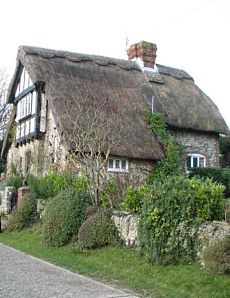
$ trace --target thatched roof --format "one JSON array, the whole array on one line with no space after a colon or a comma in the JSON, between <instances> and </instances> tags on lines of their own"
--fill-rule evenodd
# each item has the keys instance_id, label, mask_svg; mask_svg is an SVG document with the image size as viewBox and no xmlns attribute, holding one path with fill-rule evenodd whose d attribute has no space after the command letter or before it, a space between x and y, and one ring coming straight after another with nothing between
<instances>
[{"instance_id":1,"label":"thatched roof","mask_svg":"<svg viewBox=\"0 0 230 298\"><path fill-rule=\"evenodd\" d=\"M60 123L59 115L62 111L57 103L60 98L68 101L69 97L77 99L80 95L85 93L89 96L107 99L120 109L125 118L123 122L130 127L131 133L114 152L118 155L133 158L160 159L164 156L161 147L147 126L144 115L144 111L152 107L152 99L154 99L153 106L155 112L163 112L166 116L169 125L181 128L186 128L209 132L228 133L228 128L214 103L194 84L193 80L186 72L158 65L159 72L142 72L136 62L91 55L88 55L23 46L18 50L18 62L8 95L8 102L12 102L16 88L18 78L23 65L29 74L33 82L44 81L46 95L57 121L62 129L67 123Z\"/></svg>"},{"instance_id":2,"label":"thatched roof","mask_svg":"<svg viewBox=\"0 0 230 298\"><path fill-rule=\"evenodd\" d=\"M195 130L210 132L214 132L226 134L230 134L228 128L217 107L209 97L203 92L200 89L194 82L192 77L184 71L160 65L157 65L158 73L145 73L154 91L154 110L165 114L168 122L170 126Z\"/></svg>"},{"instance_id":3,"label":"thatched roof","mask_svg":"<svg viewBox=\"0 0 230 298\"><path fill-rule=\"evenodd\" d=\"M147 127L144 115L148 105L141 91L141 86L149 85L136 63L123 60L63 52L27 47L20 47L18 54L18 58L21 64L25 67L33 82L40 81L44 81L46 96L49 102L57 124L62 129L68 128L68 123L58 116L63 112L62 105L58 104L60 99L68 103L68 98L79 100L77 99L85 94L89 96L105 99L108 99L113 106L118 107L124 117L124 125L129 127L130 134L125 138L117 148L113 148L113 153L119 156L134 158L151 159L161 159L164 155L161 147L152 133ZM8 101L12 100L16 87L14 78L9 94ZM18 69L15 73L19 73Z\"/></svg>"}]
</instances>

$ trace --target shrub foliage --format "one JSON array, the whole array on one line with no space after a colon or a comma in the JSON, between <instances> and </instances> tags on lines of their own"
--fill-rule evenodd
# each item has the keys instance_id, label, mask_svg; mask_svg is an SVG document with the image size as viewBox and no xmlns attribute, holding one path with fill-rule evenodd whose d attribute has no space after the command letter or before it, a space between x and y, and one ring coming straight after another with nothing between
<instances>
[{"instance_id":1,"label":"shrub foliage","mask_svg":"<svg viewBox=\"0 0 230 298\"><path fill-rule=\"evenodd\" d=\"M142 251L146 253L152 263L162 264L177 263L181 261L188 262L196 258L196 236L192 231L192 227L197 224L201 220L209 220L220 219L224 216L222 204L223 192L224 187L213 182L209 179L202 181L197 178L189 179L185 176L180 175L176 175L153 181L145 198L143 204L140 217L139 232L140 243Z\"/></svg>"},{"instance_id":2,"label":"shrub foliage","mask_svg":"<svg viewBox=\"0 0 230 298\"><path fill-rule=\"evenodd\" d=\"M136 188L131 186L129 186L126 188L123 200L121 204L122 209L123 209L130 212L139 213L143 204L143 200L146 192L148 190L148 186L146 185L144 185L144 186Z\"/></svg>"},{"instance_id":3,"label":"shrub foliage","mask_svg":"<svg viewBox=\"0 0 230 298\"><path fill-rule=\"evenodd\" d=\"M229 197L230 195L230 169L228 168L222 169L224 168L195 168L191 171L190 175L191 177L196 176L198 176L202 178L211 178L215 181L224 185L225 187L225 197Z\"/></svg>"},{"instance_id":4,"label":"shrub foliage","mask_svg":"<svg viewBox=\"0 0 230 298\"><path fill-rule=\"evenodd\" d=\"M87 191L87 185L86 181L84 177L79 177L73 176L67 171L55 171L47 174L46 176L42 177L36 177L32 175L28 175L26 181L27 179L27 184L32 192L34 197L41 199L46 199L51 198L55 196L61 191L64 189L71 187Z\"/></svg>"},{"instance_id":5,"label":"shrub foliage","mask_svg":"<svg viewBox=\"0 0 230 298\"><path fill-rule=\"evenodd\" d=\"M102 212L97 212L97 213L88 218L82 225L79 230L78 237L78 244L79 248L84 249L92 249L104 246L109 244L113 244L117 243L118 239L118 232L116 228L109 215Z\"/></svg>"},{"instance_id":6,"label":"shrub foliage","mask_svg":"<svg viewBox=\"0 0 230 298\"><path fill-rule=\"evenodd\" d=\"M14 209L9 217L9 219L6 228L7 231L18 231L28 227L35 223L38 219L38 215L36 209L36 201L30 197L24 199L24 200L19 207Z\"/></svg>"},{"instance_id":7,"label":"shrub foliage","mask_svg":"<svg viewBox=\"0 0 230 298\"><path fill-rule=\"evenodd\" d=\"M85 211L89 205L90 199L88 194L84 191L77 189L73 188L69 188L62 191L55 197L50 199L47 203L45 209L43 220L43 227L42 234L44 243L48 246L53 246L57 247L62 246L66 244L71 240L73 236L77 234L80 227L86 218Z\"/></svg>"},{"instance_id":8,"label":"shrub foliage","mask_svg":"<svg viewBox=\"0 0 230 298\"><path fill-rule=\"evenodd\" d=\"M117 182L111 179L105 183L101 196L101 203L104 208L117 208L119 205L120 201L119 188Z\"/></svg>"}]
</instances>

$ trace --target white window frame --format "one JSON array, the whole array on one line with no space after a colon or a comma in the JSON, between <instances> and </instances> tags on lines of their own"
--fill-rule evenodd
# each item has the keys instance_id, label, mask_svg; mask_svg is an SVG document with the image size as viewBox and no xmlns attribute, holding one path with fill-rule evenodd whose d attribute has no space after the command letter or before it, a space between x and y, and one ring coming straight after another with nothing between
<instances>
[{"instance_id":1,"label":"white window frame","mask_svg":"<svg viewBox=\"0 0 230 298\"><path fill-rule=\"evenodd\" d=\"M35 91L31 91L33 92L28 94L20 100L17 105L17 122L25 117L35 115L36 111L37 97L37 92Z\"/></svg>"},{"instance_id":2,"label":"white window frame","mask_svg":"<svg viewBox=\"0 0 230 298\"><path fill-rule=\"evenodd\" d=\"M128 159L121 158L117 158L113 157L114 158L110 158L109 157L108 164L107 168L108 172L128 172ZM125 161L125 168L122 168L122 163L124 163ZM111 168L111 164L112 162L112 166Z\"/></svg>"},{"instance_id":3,"label":"white window frame","mask_svg":"<svg viewBox=\"0 0 230 298\"><path fill-rule=\"evenodd\" d=\"M191 157L191 167L189 169L197 168L201 168L200 163L200 158L204 159L204 166L203 164L202 168L205 167L206 167L206 157L204 155L198 154L187 154L186 159L186 166L188 169L187 164L187 158L190 157ZM197 167L194 167L194 158L197 158Z\"/></svg>"}]
</instances>

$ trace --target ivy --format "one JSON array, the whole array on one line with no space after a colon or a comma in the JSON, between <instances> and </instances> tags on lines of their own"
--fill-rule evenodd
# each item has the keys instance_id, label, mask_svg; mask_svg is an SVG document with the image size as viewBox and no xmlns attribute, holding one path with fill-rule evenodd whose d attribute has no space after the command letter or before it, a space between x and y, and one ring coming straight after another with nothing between
<instances>
[{"instance_id":1,"label":"ivy","mask_svg":"<svg viewBox=\"0 0 230 298\"><path fill-rule=\"evenodd\" d=\"M149 112L146 112L146 116L150 130L156 135L164 150L165 158L157 163L157 166L150 175L150 182L158 178L169 176L172 174L179 173L181 158L184 152L184 148L182 144L177 141L167 130L167 125L165 117L162 113L153 113Z\"/></svg>"}]
</instances>

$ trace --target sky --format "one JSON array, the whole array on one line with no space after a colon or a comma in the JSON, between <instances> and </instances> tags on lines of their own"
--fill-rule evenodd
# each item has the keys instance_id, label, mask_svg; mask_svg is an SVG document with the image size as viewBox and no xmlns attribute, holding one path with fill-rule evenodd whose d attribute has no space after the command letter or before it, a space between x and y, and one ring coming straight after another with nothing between
<instances>
[{"instance_id":1,"label":"sky","mask_svg":"<svg viewBox=\"0 0 230 298\"><path fill-rule=\"evenodd\" d=\"M1 35L0 58L0 68L6 70L11 78L15 69L17 52L19 45L27 45L89 54L93 54L117 58L127 59L126 51L127 45L144 40L157 44L157 63L185 70L193 77L196 84L215 102L229 127L230 125L230 77L229 73L230 67L230 0L115 0L5 0L0 1L0 29Z\"/></svg>"}]
</instances>

